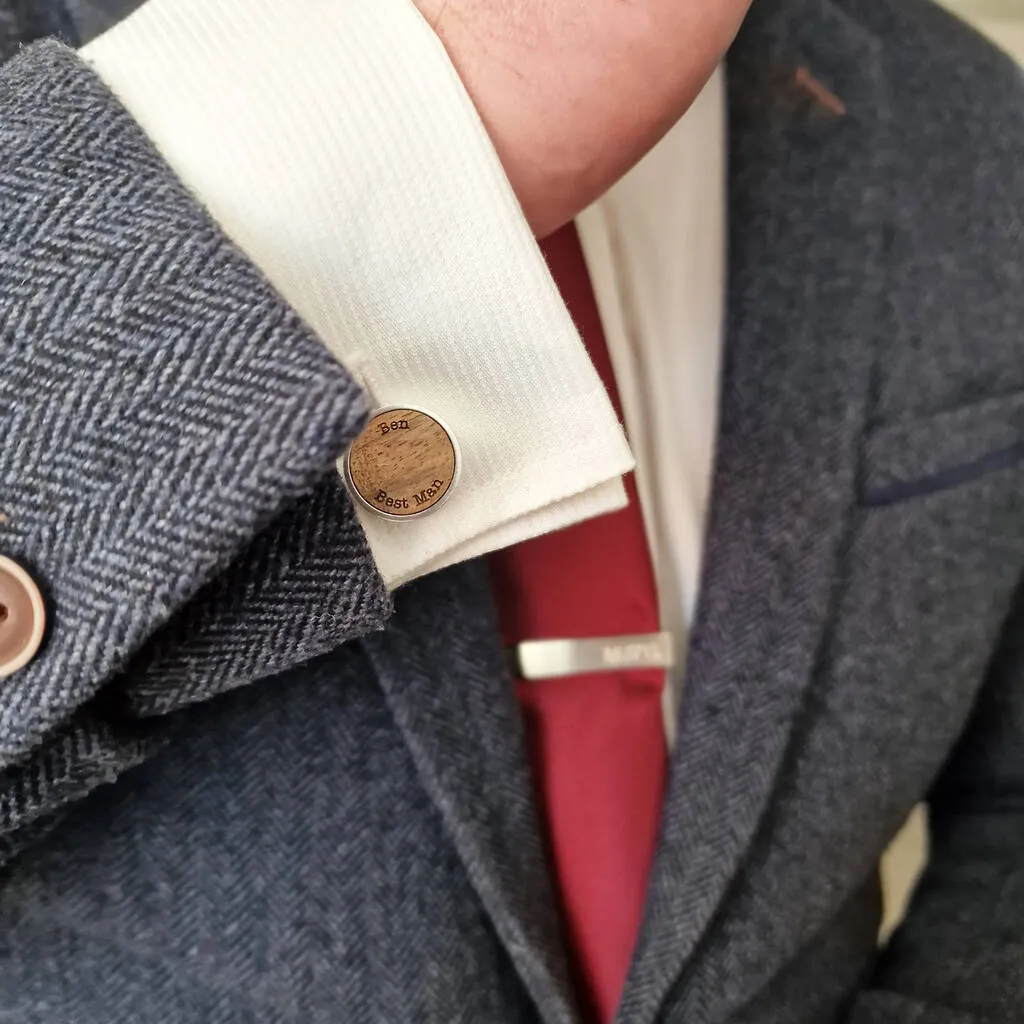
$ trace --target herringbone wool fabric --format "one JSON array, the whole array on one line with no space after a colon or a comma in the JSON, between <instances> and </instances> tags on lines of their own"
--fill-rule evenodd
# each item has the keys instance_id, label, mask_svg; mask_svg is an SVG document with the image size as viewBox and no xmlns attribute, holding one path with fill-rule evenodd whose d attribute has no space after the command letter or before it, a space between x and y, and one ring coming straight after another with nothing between
<instances>
[{"instance_id":1,"label":"herringbone wool fabric","mask_svg":"<svg viewBox=\"0 0 1024 1024\"><path fill-rule=\"evenodd\" d=\"M481 565L460 566L397 591L392 613L345 499L326 475L331 458L361 422L363 402L347 378L188 199L119 108L69 52L50 44L26 50L0 72L0 549L34 570L53 613L47 647L30 670L0 685L0 800L6 837L0 887L0 1018L22 1024L574 1024L578 1019L515 707ZM1024 995L1024 85L1014 64L924 0L758 0L729 57L731 227L728 318L718 449L703 578L646 917L616 1024L1018 1024ZM932 860L905 924L880 958L878 858L913 806L929 798L934 826Z\"/></svg>"}]
</instances>

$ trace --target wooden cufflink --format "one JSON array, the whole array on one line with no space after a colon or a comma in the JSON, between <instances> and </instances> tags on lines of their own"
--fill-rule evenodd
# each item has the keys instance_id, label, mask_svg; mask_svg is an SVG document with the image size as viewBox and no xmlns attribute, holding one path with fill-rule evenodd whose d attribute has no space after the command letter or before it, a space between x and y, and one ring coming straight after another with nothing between
<instances>
[{"instance_id":1,"label":"wooden cufflink","mask_svg":"<svg viewBox=\"0 0 1024 1024\"><path fill-rule=\"evenodd\" d=\"M348 488L357 501L380 516L399 521L411 519L434 511L442 505L456 485L461 467L458 446L451 432L439 419L419 408L395 406L375 411L365 429L352 444L344 458L344 475Z\"/></svg>"}]
</instances>

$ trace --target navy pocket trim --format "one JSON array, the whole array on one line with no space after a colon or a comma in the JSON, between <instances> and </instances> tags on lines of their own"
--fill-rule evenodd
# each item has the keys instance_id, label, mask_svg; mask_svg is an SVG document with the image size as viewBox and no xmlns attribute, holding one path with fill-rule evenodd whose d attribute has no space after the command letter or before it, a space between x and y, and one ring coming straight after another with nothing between
<instances>
[{"instance_id":1,"label":"navy pocket trim","mask_svg":"<svg viewBox=\"0 0 1024 1024\"><path fill-rule=\"evenodd\" d=\"M1012 445L989 453L973 461L948 468L918 479L896 481L890 484L867 489L861 494L860 505L867 507L882 507L896 504L911 499L954 488L999 470L1009 468L1024 460L1024 440Z\"/></svg>"}]
</instances>

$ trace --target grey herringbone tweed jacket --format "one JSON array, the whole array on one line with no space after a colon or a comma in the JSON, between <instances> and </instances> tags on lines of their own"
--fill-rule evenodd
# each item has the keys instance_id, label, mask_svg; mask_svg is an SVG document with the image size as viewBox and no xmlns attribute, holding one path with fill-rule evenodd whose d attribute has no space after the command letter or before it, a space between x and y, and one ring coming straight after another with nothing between
<instances>
[{"instance_id":1,"label":"grey herringbone tweed jacket","mask_svg":"<svg viewBox=\"0 0 1024 1024\"><path fill-rule=\"evenodd\" d=\"M504 671L482 566L468 564L387 595L331 464L365 417L365 398L249 263L225 241L97 80L58 42L13 48L40 33L74 34L76 22L55 6L0 0L0 172L0 552L28 565L45 589L52 620L44 653L0 689L0 1022L24 1024L570 1024L579 1020L529 783L513 692ZM758 0L730 58L730 281L720 432L704 574L659 845L643 927L618 1024L1010 1024L1024 1018L1024 83L1010 61L923 0ZM934 857L903 928L880 957L878 856L917 801L933 806ZM842 102L822 103L796 82L804 67Z\"/></svg>"}]
</instances>

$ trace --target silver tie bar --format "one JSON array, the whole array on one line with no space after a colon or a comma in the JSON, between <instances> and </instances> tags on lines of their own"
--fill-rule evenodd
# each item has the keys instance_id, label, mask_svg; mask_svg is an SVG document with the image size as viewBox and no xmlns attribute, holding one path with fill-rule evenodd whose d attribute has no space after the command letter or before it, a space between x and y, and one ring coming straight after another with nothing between
<instances>
[{"instance_id":1,"label":"silver tie bar","mask_svg":"<svg viewBox=\"0 0 1024 1024\"><path fill-rule=\"evenodd\" d=\"M526 641L507 649L510 669L515 676L525 680L544 680L578 674L641 668L671 668L674 663L671 634L667 632L582 639L562 639Z\"/></svg>"}]
</instances>

